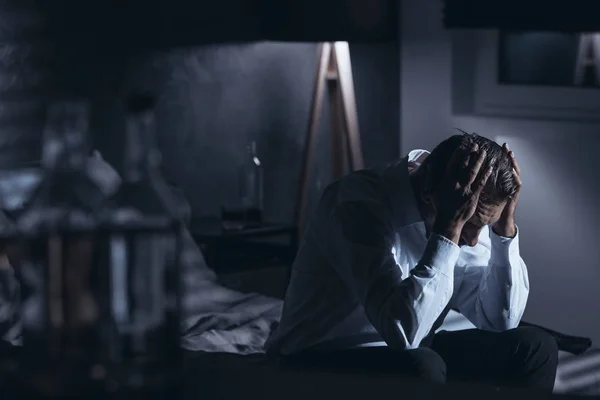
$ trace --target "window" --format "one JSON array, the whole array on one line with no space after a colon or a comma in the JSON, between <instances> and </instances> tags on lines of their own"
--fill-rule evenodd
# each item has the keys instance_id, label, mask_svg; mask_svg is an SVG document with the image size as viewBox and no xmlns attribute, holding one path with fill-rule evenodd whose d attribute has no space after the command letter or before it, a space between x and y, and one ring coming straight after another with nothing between
<instances>
[{"instance_id":1,"label":"window","mask_svg":"<svg viewBox=\"0 0 600 400\"><path fill-rule=\"evenodd\" d=\"M500 84L533 85L564 87L600 88L600 34L594 33L579 34L571 33L539 32L501 32L499 35L498 52L498 79Z\"/></svg>"},{"instance_id":2,"label":"window","mask_svg":"<svg viewBox=\"0 0 600 400\"><path fill-rule=\"evenodd\" d=\"M576 34L540 32L502 32L486 30L456 32L453 36L453 102L454 112L496 117L539 119L552 119L600 121L600 44L600 36L593 34L580 35Z\"/></svg>"}]
</instances>

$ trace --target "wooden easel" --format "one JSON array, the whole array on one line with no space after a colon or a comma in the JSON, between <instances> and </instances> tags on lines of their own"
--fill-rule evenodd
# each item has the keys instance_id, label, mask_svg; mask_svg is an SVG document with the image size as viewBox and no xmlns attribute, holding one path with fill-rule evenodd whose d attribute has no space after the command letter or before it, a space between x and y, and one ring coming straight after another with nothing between
<instances>
[{"instance_id":1,"label":"wooden easel","mask_svg":"<svg viewBox=\"0 0 600 400\"><path fill-rule=\"evenodd\" d=\"M333 180L337 180L346 174L348 164L351 170L362 169L364 165L358 123L358 118L348 42L320 43L319 50L317 72L312 99L309 123L302 162L296 213L296 221L300 235L302 234L306 216L311 170L316 161L315 150L317 135L322 110L325 87L327 82L330 116L331 156Z\"/></svg>"}]
</instances>

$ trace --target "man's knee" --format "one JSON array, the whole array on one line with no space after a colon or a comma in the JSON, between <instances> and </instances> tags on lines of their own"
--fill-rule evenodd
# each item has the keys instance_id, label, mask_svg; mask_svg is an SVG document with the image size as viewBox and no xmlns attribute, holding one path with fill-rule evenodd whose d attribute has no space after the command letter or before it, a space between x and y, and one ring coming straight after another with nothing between
<instances>
[{"instance_id":1,"label":"man's knee","mask_svg":"<svg viewBox=\"0 0 600 400\"><path fill-rule=\"evenodd\" d=\"M517 374L527 374L540 369L544 369L547 374L555 374L558 361L558 347L555 338L546 332L538 328L532 327L521 327L505 332L505 337L509 340L511 361L509 368Z\"/></svg>"},{"instance_id":2,"label":"man's knee","mask_svg":"<svg viewBox=\"0 0 600 400\"><path fill-rule=\"evenodd\" d=\"M555 338L543 330L533 327L522 327L506 332L510 334L511 340L514 347L514 356L518 361L526 361L533 356L539 359L547 359L547 361L558 361L558 347ZM525 357L526 359L518 360L518 359Z\"/></svg>"},{"instance_id":3,"label":"man's knee","mask_svg":"<svg viewBox=\"0 0 600 400\"><path fill-rule=\"evenodd\" d=\"M419 349L408 350L403 353L408 359L408 365L410 365L409 373L413 376L437 383L446 383L446 365L441 356L430 348L417 348Z\"/></svg>"}]
</instances>

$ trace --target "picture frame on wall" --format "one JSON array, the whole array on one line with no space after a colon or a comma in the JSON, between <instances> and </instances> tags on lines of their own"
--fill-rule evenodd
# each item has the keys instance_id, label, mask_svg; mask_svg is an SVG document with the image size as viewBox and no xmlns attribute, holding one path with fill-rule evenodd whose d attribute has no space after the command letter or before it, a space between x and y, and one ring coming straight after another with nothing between
<instances>
[{"instance_id":1,"label":"picture frame on wall","mask_svg":"<svg viewBox=\"0 0 600 400\"><path fill-rule=\"evenodd\" d=\"M588 34L537 32L513 32L493 30L459 32L453 35L453 102L467 106L457 112L492 117L562 120L600 121L600 35Z\"/></svg>"}]
</instances>

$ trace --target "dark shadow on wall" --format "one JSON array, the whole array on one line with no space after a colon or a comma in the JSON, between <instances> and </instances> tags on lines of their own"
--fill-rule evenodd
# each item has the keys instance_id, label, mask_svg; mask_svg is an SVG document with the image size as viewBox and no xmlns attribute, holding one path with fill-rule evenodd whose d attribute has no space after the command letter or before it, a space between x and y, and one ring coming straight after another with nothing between
<instances>
[{"instance_id":1,"label":"dark shadow on wall","mask_svg":"<svg viewBox=\"0 0 600 400\"><path fill-rule=\"evenodd\" d=\"M288 43L266 42L244 44L209 46L192 49L180 49L133 63L126 80L130 88L155 90L159 95L157 114L159 129L159 145L162 150L165 170L168 178L178 184L189 198L194 215L218 214L222 202L236 191L236 168L242 158L245 145L255 139L265 170L265 215L268 220L289 222L293 219L302 149L305 139L317 60L317 45L313 43ZM392 160L398 156L399 142L399 72L398 47L396 43L350 45L360 127L366 164ZM120 94L107 89L95 96L98 106L95 143L109 161L119 165L122 154L121 135L115 133L122 129L103 117L101 113L116 115L114 100ZM325 105L318 141L319 161L314 167L312 184L313 200L330 180L329 162L328 113ZM112 135L101 134L111 129Z\"/></svg>"}]
</instances>

